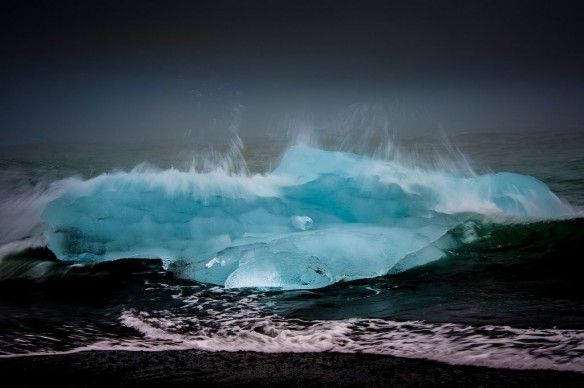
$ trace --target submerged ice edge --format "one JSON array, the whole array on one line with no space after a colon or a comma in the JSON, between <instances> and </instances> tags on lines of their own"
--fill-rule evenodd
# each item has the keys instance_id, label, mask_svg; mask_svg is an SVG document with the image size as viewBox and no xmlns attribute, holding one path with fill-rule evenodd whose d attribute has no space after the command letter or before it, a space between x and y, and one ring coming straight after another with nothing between
<instances>
[{"instance_id":1,"label":"submerged ice edge","mask_svg":"<svg viewBox=\"0 0 584 388\"><path fill-rule=\"evenodd\" d=\"M160 258L179 276L203 282L233 287L319 288L339 281L377 277L397 268L408 269L404 263L423 264L441 257L441 250L450 247L434 243L467 219L469 214L483 214L488 220L517 222L571 217L577 214L571 206L562 201L542 182L532 177L510 173L501 173L467 177L444 172L423 170L343 152L333 152L296 145L287 151L280 164L271 174L250 176L232 175L219 171L204 174L176 171L145 171L104 175L85 181L74 181L60 197L48 203L43 212L49 248L61 259L80 261L104 261L123 257Z\"/></svg>"}]
</instances>

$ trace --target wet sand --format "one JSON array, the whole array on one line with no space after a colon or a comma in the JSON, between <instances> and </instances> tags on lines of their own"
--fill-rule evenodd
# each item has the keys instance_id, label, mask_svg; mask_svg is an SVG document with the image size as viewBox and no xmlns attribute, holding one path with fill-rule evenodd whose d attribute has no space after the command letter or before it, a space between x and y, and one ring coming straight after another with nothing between
<instances>
[{"instance_id":1,"label":"wet sand","mask_svg":"<svg viewBox=\"0 0 584 388\"><path fill-rule=\"evenodd\" d=\"M522 370L498 369L469 366L456 366L430 361L361 354L315 353L294 354L286 353L271 354L247 352L207 352L195 350L150 352L110 351L91 351L60 355L0 358L0 374L4 382L11 381L13 386L29 386L33 384L54 384L59 387L157 386L166 387L353 387L526 387L584 387L584 373L541 370Z\"/></svg>"}]
</instances>

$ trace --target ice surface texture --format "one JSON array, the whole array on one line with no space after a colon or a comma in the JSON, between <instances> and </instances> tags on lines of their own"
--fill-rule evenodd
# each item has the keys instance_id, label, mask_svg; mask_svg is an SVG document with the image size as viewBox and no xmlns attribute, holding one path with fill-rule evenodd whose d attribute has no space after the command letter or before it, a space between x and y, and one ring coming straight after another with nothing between
<instances>
[{"instance_id":1,"label":"ice surface texture","mask_svg":"<svg viewBox=\"0 0 584 388\"><path fill-rule=\"evenodd\" d=\"M329 151L303 146L293 146L285 153L279 166L269 174L236 175L220 170L209 172L146 169L105 174L88 180L69 180L66 192L46 206L42 216L48 226L46 234L49 248L62 260L101 261L125 257L162 258L177 275L227 287L255 287L285 289L320 288L337 282L378 276L403 270L438 259L454 244L448 233L479 213L497 222L520 222L570 216L574 210L550 191L546 185L533 177L510 173L465 176L439 171L432 171L344 152Z\"/></svg>"}]
</instances>

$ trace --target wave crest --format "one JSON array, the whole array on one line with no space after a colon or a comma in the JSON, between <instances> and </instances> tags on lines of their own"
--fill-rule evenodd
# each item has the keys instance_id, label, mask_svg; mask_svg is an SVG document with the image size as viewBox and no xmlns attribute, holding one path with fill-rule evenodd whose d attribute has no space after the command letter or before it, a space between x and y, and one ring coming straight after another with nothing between
<instances>
[{"instance_id":1,"label":"wave crest","mask_svg":"<svg viewBox=\"0 0 584 388\"><path fill-rule=\"evenodd\" d=\"M143 169L102 175L92 179L71 181L63 195L49 203L44 210L43 218L49 227L46 233L49 248L60 258L69 260L102 261L123 257L163 258L167 267L184 277L228 287L257 287L287 289L323 287L337 282L378 276L437 260L456 243L448 233L477 213L495 221L528 222L577 216L573 208L558 198L542 181L512 172L474 176L418 168L344 152L322 150L305 146L293 146L285 153L279 166L270 173L253 175L231 174L223 170L205 172ZM309 227L299 227L298 220L310 220Z\"/></svg>"}]
</instances>

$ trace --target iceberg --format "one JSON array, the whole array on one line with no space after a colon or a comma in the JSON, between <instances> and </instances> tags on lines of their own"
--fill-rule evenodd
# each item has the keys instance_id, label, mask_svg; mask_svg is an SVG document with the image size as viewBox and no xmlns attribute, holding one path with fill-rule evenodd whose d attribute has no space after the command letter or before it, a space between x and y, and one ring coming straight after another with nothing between
<instances>
[{"instance_id":1,"label":"iceberg","mask_svg":"<svg viewBox=\"0 0 584 388\"><path fill-rule=\"evenodd\" d=\"M48 227L45 235L48 247L62 260L97 262L122 258L161 258L178 276L231 288L251 287L285 289L320 288L339 282L379 276L401 271L439 259L456 244L449 232L477 214L492 220L525 221L571 216L575 211L550 191L544 183L532 177L513 173L501 173L467 176L406 166L393 161L380 160L346 152L330 151L304 146L293 146L286 151L278 167L268 174L239 175L220 170L209 172L146 169L105 174L87 180L69 179L63 194L46 205L42 216Z\"/></svg>"}]
</instances>

